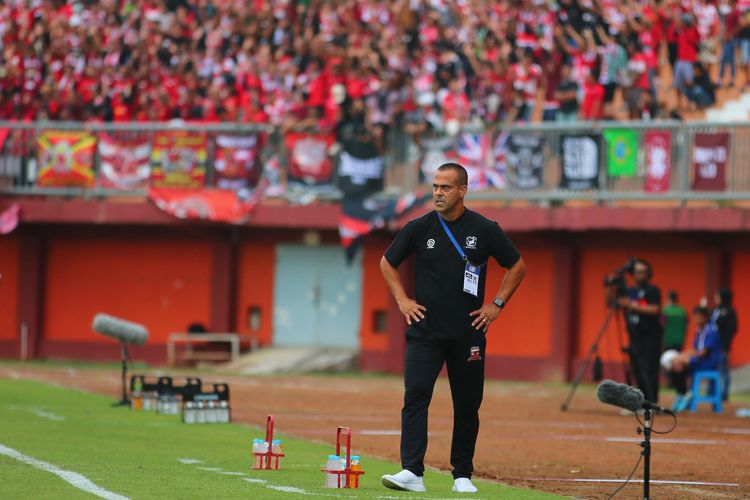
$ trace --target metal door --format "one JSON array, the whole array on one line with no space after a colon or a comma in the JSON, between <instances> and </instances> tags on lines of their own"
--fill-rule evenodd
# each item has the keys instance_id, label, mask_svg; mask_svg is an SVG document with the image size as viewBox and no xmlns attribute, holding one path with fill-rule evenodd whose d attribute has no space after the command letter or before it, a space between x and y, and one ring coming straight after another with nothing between
<instances>
[{"instance_id":1,"label":"metal door","mask_svg":"<svg viewBox=\"0 0 750 500\"><path fill-rule=\"evenodd\" d=\"M274 327L273 344L280 346L300 346L357 348L359 344L359 333L361 317L361 296L362 268L361 251L350 267L346 262L343 249L337 245L306 246L300 245L277 245L276 250L276 261L274 295Z\"/></svg>"}]
</instances>

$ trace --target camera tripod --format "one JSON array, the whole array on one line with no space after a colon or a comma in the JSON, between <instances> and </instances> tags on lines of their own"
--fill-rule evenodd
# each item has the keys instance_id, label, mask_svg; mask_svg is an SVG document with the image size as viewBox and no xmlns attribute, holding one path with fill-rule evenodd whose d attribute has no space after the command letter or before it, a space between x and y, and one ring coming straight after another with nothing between
<instances>
[{"instance_id":1,"label":"camera tripod","mask_svg":"<svg viewBox=\"0 0 750 500\"><path fill-rule=\"evenodd\" d=\"M595 339L591 345L584 361L580 366L569 392L561 407L562 411L567 411L570 403L582 379L590 364L592 359L597 352L599 344L607 330L610 322L614 317L617 327L618 337L618 341L622 347L620 331L620 324L618 314L620 310L613 301L608 307L608 312L599 330ZM623 367L628 384L630 384L630 375L625 363Z\"/></svg>"}]
</instances>

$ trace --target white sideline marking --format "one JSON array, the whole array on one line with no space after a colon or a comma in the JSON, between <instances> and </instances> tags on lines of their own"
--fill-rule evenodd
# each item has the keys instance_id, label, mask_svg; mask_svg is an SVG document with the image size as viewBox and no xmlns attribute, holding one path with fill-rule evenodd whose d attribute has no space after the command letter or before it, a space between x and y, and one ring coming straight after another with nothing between
<instances>
[{"instance_id":1,"label":"white sideline marking","mask_svg":"<svg viewBox=\"0 0 750 500\"><path fill-rule=\"evenodd\" d=\"M82 490L102 498L109 500L129 500L129 498L115 493L98 486L83 475L73 472L61 469L54 465L25 455L13 449L0 444L0 454L4 455L33 466L34 467L54 474L75 487Z\"/></svg>"},{"instance_id":2,"label":"white sideline marking","mask_svg":"<svg viewBox=\"0 0 750 500\"><path fill-rule=\"evenodd\" d=\"M589 479L581 478L525 478L526 481L541 481L564 482L577 482L600 483L624 483L626 479L597 479L593 478ZM690 485L701 486L716 486L739 487L738 483L709 482L695 481L662 480L650 480L649 483L658 484ZM644 479L631 479L629 483L643 483Z\"/></svg>"},{"instance_id":3,"label":"white sideline marking","mask_svg":"<svg viewBox=\"0 0 750 500\"><path fill-rule=\"evenodd\" d=\"M198 469L207 471L216 472L221 472L222 470L221 468L209 467L197 467Z\"/></svg>"},{"instance_id":4,"label":"white sideline marking","mask_svg":"<svg viewBox=\"0 0 750 500\"><path fill-rule=\"evenodd\" d=\"M702 439L690 439L668 438L663 438L654 439L654 442L659 443L681 444L698 445L726 445L731 443L723 440L716 440L710 439L706 440ZM605 440L611 442L625 442L640 443L643 439L624 437L606 437Z\"/></svg>"},{"instance_id":5,"label":"white sideline marking","mask_svg":"<svg viewBox=\"0 0 750 500\"><path fill-rule=\"evenodd\" d=\"M183 458L178 458L177 460L182 463L185 464L196 464L203 463L202 461L197 459Z\"/></svg>"},{"instance_id":6,"label":"white sideline marking","mask_svg":"<svg viewBox=\"0 0 750 500\"><path fill-rule=\"evenodd\" d=\"M727 428L723 429L723 432L729 434L745 434L750 435L750 429L736 428Z\"/></svg>"},{"instance_id":7,"label":"white sideline marking","mask_svg":"<svg viewBox=\"0 0 750 500\"><path fill-rule=\"evenodd\" d=\"M268 481L264 479L248 478L243 478L243 480L244 480L251 483L265 483Z\"/></svg>"},{"instance_id":8,"label":"white sideline marking","mask_svg":"<svg viewBox=\"0 0 750 500\"><path fill-rule=\"evenodd\" d=\"M31 408L29 411L40 417L55 421L64 421L65 417L60 416L53 413L35 409Z\"/></svg>"},{"instance_id":9,"label":"white sideline marking","mask_svg":"<svg viewBox=\"0 0 750 500\"><path fill-rule=\"evenodd\" d=\"M266 487L270 489L271 489L284 492L295 493L305 494L308 493L304 490L296 487L286 486L267 485Z\"/></svg>"},{"instance_id":10,"label":"white sideline marking","mask_svg":"<svg viewBox=\"0 0 750 500\"><path fill-rule=\"evenodd\" d=\"M225 471L221 471L220 473L225 475L238 476L244 476L247 474L242 472Z\"/></svg>"},{"instance_id":11,"label":"white sideline marking","mask_svg":"<svg viewBox=\"0 0 750 500\"><path fill-rule=\"evenodd\" d=\"M362 435L389 436L393 436L402 434L400 430L363 430L358 433Z\"/></svg>"}]
</instances>

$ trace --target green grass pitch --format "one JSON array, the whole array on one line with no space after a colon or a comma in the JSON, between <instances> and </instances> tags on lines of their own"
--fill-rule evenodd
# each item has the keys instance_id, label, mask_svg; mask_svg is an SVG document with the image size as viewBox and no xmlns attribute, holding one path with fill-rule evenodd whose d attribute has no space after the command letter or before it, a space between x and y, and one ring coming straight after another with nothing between
<instances>
[{"instance_id":1,"label":"green grass pitch","mask_svg":"<svg viewBox=\"0 0 750 500\"><path fill-rule=\"evenodd\" d=\"M425 481L429 492L420 494L387 490L379 482L381 474L397 472L399 465L363 455L362 462L365 472L359 489L343 490L323 488L324 476L320 469L333 449L336 429L331 429L331 446L316 444L282 435L285 457L280 471L252 471L251 439L263 436L265 430L234 424L185 425L178 417L111 407L113 400L105 397L25 380L0 380L0 498L17 499L48 499L93 498L93 494L77 488L54 473L9 455L9 449L63 471L79 474L104 491L134 499L201 498L289 499L294 498L416 498L425 499L448 498L518 499L559 498L545 493L507 487L494 483L477 480L479 494L451 494L452 479L449 474L427 471Z\"/></svg>"}]
</instances>

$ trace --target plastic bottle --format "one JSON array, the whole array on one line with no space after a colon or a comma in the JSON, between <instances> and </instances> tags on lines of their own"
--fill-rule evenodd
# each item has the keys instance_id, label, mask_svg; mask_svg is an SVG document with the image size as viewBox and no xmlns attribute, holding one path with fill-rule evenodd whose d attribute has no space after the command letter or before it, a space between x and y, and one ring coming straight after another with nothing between
<instances>
[{"instance_id":1,"label":"plastic bottle","mask_svg":"<svg viewBox=\"0 0 750 500\"><path fill-rule=\"evenodd\" d=\"M280 440L272 440L272 453L276 454L280 454L282 453L282 449L281 445L282 441Z\"/></svg>"},{"instance_id":2,"label":"plastic bottle","mask_svg":"<svg viewBox=\"0 0 750 500\"><path fill-rule=\"evenodd\" d=\"M738 408L735 412L735 416L738 417L746 418L750 417L750 408Z\"/></svg>"},{"instance_id":3,"label":"plastic bottle","mask_svg":"<svg viewBox=\"0 0 750 500\"><path fill-rule=\"evenodd\" d=\"M197 401L199 402L196 402L196 423L205 423L206 421L206 417L205 402L201 401Z\"/></svg>"},{"instance_id":4,"label":"plastic bottle","mask_svg":"<svg viewBox=\"0 0 750 500\"><path fill-rule=\"evenodd\" d=\"M230 423L230 410L229 405L227 401L219 401L218 418L218 422L225 423Z\"/></svg>"},{"instance_id":5,"label":"plastic bottle","mask_svg":"<svg viewBox=\"0 0 750 500\"><path fill-rule=\"evenodd\" d=\"M350 467L351 471L361 471L362 467L360 463L360 456L352 455L351 458ZM358 488L359 484L359 474L349 474L348 488Z\"/></svg>"},{"instance_id":6,"label":"plastic bottle","mask_svg":"<svg viewBox=\"0 0 750 500\"><path fill-rule=\"evenodd\" d=\"M217 422L216 405L214 401L208 401L206 404L207 408L206 413L206 423L213 423Z\"/></svg>"},{"instance_id":7,"label":"plastic bottle","mask_svg":"<svg viewBox=\"0 0 750 500\"><path fill-rule=\"evenodd\" d=\"M196 423L196 417L195 402L186 402L183 408L183 422L187 424L192 424Z\"/></svg>"},{"instance_id":8,"label":"plastic bottle","mask_svg":"<svg viewBox=\"0 0 750 500\"><path fill-rule=\"evenodd\" d=\"M261 457L259 454L262 441L263 440L255 438L257 439L253 439L252 451L253 453L253 468L258 470L261 466Z\"/></svg>"},{"instance_id":9,"label":"plastic bottle","mask_svg":"<svg viewBox=\"0 0 750 500\"><path fill-rule=\"evenodd\" d=\"M326 471L338 471L343 470L340 457L337 455L329 455L326 467ZM327 472L326 475L325 486L332 488L339 488L339 478L340 474L337 474L333 472Z\"/></svg>"}]
</instances>

